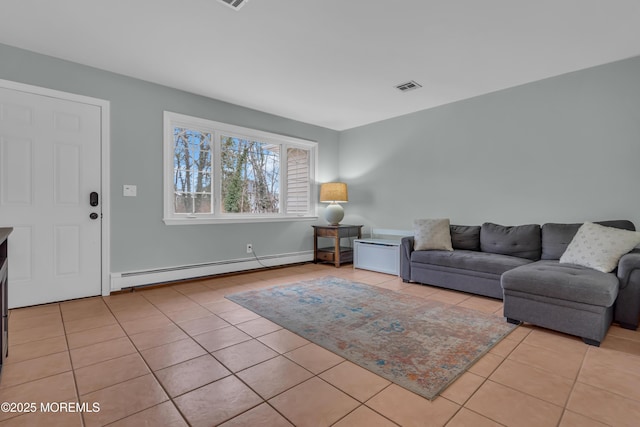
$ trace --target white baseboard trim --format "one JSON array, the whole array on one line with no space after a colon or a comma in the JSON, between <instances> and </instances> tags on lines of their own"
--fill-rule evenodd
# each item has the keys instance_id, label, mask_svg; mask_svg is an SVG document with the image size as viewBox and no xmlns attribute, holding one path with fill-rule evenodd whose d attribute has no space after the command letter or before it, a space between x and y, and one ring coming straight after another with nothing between
<instances>
[{"instance_id":1,"label":"white baseboard trim","mask_svg":"<svg viewBox=\"0 0 640 427\"><path fill-rule=\"evenodd\" d=\"M111 292L118 291L125 288L177 281L221 274L245 271L267 267L278 266L313 261L313 251L301 252L258 257L260 263L254 258L248 258L220 261L211 263L179 266L149 270L115 273L110 274Z\"/></svg>"}]
</instances>

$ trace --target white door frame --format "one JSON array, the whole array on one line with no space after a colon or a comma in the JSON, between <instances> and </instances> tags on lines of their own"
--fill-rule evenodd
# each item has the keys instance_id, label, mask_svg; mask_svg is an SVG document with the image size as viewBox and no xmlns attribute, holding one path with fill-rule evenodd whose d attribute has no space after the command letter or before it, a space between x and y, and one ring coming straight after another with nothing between
<instances>
[{"instance_id":1,"label":"white door frame","mask_svg":"<svg viewBox=\"0 0 640 427\"><path fill-rule=\"evenodd\" d=\"M0 88L10 89L33 94L51 97L73 102L77 102L96 106L100 108L101 112L101 203L102 209L101 232L101 287L103 296L108 296L110 293L110 262L110 102L106 100L70 93L64 92L42 87L25 84L7 80L0 79Z\"/></svg>"}]
</instances>

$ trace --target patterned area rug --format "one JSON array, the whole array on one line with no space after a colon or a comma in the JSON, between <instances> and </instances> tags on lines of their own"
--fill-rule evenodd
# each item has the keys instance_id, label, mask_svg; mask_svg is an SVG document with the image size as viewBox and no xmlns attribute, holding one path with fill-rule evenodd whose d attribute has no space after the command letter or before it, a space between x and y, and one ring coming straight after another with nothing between
<instances>
[{"instance_id":1,"label":"patterned area rug","mask_svg":"<svg viewBox=\"0 0 640 427\"><path fill-rule=\"evenodd\" d=\"M403 387L429 399L433 399L484 354L516 327L501 318L473 310L419 298L372 286L330 276L266 289L249 291L226 296L231 300L297 334Z\"/></svg>"}]
</instances>

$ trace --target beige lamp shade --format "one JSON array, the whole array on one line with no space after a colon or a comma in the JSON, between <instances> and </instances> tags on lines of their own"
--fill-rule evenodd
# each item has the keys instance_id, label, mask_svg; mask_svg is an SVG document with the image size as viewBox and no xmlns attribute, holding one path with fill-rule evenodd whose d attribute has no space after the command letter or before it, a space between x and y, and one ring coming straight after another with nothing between
<instances>
[{"instance_id":1,"label":"beige lamp shade","mask_svg":"<svg viewBox=\"0 0 640 427\"><path fill-rule=\"evenodd\" d=\"M331 182L322 184L320 190L320 202L339 203L343 203L348 202L348 192L346 183L338 182Z\"/></svg>"},{"instance_id":2,"label":"beige lamp shade","mask_svg":"<svg viewBox=\"0 0 640 427\"><path fill-rule=\"evenodd\" d=\"M337 203L344 203L348 201L348 197L347 184L340 182L331 182L322 184L320 190L320 201L330 203L328 207L325 210L325 218L330 225L338 226L344 216L344 209Z\"/></svg>"}]
</instances>

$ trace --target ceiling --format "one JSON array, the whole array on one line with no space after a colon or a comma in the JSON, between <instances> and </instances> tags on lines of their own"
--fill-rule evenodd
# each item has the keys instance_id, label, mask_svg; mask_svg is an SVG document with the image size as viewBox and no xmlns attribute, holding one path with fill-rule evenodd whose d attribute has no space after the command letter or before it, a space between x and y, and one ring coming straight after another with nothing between
<instances>
[{"instance_id":1,"label":"ceiling","mask_svg":"<svg viewBox=\"0 0 640 427\"><path fill-rule=\"evenodd\" d=\"M623 0L250 0L238 12L215 0L2 0L0 19L0 43L10 45L103 69L335 130L343 130L604 63L640 55L640 0ZM424 87L401 93L395 86L413 79Z\"/></svg>"}]
</instances>

